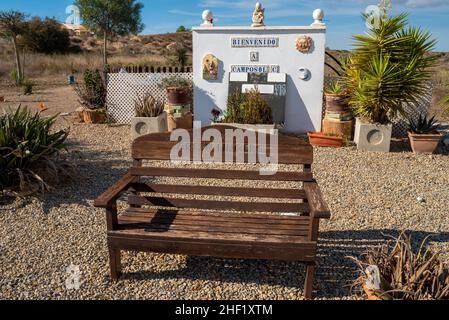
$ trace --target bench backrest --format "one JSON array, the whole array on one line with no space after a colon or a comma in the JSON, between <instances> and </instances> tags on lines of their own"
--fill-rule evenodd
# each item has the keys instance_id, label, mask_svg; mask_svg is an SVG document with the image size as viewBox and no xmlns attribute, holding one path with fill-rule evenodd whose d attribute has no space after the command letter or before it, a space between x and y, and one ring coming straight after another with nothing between
<instances>
[{"instance_id":1,"label":"bench backrest","mask_svg":"<svg viewBox=\"0 0 449 320\"><path fill-rule=\"evenodd\" d=\"M282 135L278 135L278 163L282 165L303 165L303 169L296 172L287 172L279 171L272 175L261 175L258 170L229 170L191 167L173 168L164 168L152 166L147 166L141 162L147 160L158 160L169 161L174 147L179 146L179 141L170 141L170 133L161 133L144 136L135 140L132 147L132 153L134 164L130 171L133 175L140 177L166 177L200 179L208 178L220 180L222 183L216 186L185 185L174 183L169 185L146 183L137 183L132 186L136 194L129 196L128 201L131 206L141 206L145 205L174 208L190 208L216 210L221 210L225 209L242 211L283 212L300 212L307 213L309 208L307 203L275 202L270 201L252 202L244 202L235 200L225 201L215 201L199 200L194 197L199 195L235 197L245 197L291 199L305 199L305 192L299 188L291 189L234 187L233 180L237 180L298 182L313 181L311 166L313 159L313 147L300 138ZM250 138L238 143L234 140L233 149L234 151L243 147L246 162L250 150L254 150L254 144L249 144ZM222 163L225 159L225 151L230 149L229 145L225 148L226 129L236 129L228 126L218 126L213 128L220 132L223 144ZM273 137L268 134L264 137L256 135L256 144L258 148L268 148L268 153L272 150L267 146ZM188 149L193 160L194 142L193 130L189 130L190 140L183 142L186 151ZM180 194L185 196L176 198L144 196L138 194L143 192L173 195ZM201 143L201 151L212 146L216 141ZM210 127L201 129L201 134L205 133ZM192 199L186 199L186 195L191 195ZM232 162L238 162L235 156ZM256 163L260 163L258 155Z\"/></svg>"}]
</instances>

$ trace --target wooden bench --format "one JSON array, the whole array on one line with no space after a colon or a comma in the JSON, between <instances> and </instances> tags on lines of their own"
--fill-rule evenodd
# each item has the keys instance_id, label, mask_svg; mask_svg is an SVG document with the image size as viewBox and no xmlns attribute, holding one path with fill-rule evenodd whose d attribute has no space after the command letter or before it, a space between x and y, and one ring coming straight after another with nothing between
<instances>
[{"instance_id":1,"label":"wooden bench","mask_svg":"<svg viewBox=\"0 0 449 320\"><path fill-rule=\"evenodd\" d=\"M330 213L317 184L313 178L311 167L313 160L313 147L297 137L279 136L279 164L300 164L301 172L278 172L274 175L264 176L255 171L186 168L165 168L144 166L144 160L170 160L170 151L176 142L170 142L170 133L147 135L135 140L132 147L133 166L125 176L95 201L95 207L106 208L107 232L111 276L114 281L118 280L121 273L120 251L125 250L226 258L282 260L304 262L306 266L305 297L310 299L312 295L320 218L330 219ZM163 177L200 179L205 178L214 179L214 185L221 181L220 186L202 186L198 183L188 185L177 183L163 184L150 181L142 182L143 177ZM288 189L275 188L239 187L232 184L237 180L262 181L295 183L301 187ZM117 211L117 200L127 191L128 208L120 214ZM225 196L232 200L205 200L203 196ZM243 201L234 197L258 198L258 201ZM218 127L222 132L229 127Z\"/></svg>"}]
</instances>

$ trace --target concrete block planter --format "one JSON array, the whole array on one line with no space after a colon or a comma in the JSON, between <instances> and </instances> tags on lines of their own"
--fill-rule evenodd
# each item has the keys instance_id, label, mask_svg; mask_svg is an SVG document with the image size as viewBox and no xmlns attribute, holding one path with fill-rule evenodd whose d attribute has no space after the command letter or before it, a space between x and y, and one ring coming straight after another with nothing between
<instances>
[{"instance_id":1,"label":"concrete block planter","mask_svg":"<svg viewBox=\"0 0 449 320\"><path fill-rule=\"evenodd\" d=\"M162 114L157 117L136 117L132 118L131 123L131 128L133 140L141 136L153 133L168 132L167 116L167 112L163 112Z\"/></svg>"},{"instance_id":2,"label":"concrete block planter","mask_svg":"<svg viewBox=\"0 0 449 320\"><path fill-rule=\"evenodd\" d=\"M432 154L436 151L443 136L439 133L431 134L416 134L409 132L408 134L412 150L416 154Z\"/></svg>"},{"instance_id":3,"label":"concrete block planter","mask_svg":"<svg viewBox=\"0 0 449 320\"><path fill-rule=\"evenodd\" d=\"M355 132L354 142L357 144L357 149L362 150L376 152L389 152L390 150L391 139L392 131L392 124L385 125L366 123L359 119L356 119Z\"/></svg>"}]
</instances>

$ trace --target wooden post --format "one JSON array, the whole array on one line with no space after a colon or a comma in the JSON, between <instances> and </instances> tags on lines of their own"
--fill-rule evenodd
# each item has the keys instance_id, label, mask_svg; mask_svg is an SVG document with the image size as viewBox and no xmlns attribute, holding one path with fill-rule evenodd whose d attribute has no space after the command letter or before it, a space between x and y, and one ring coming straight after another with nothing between
<instances>
[{"instance_id":1,"label":"wooden post","mask_svg":"<svg viewBox=\"0 0 449 320\"><path fill-rule=\"evenodd\" d=\"M120 250L115 248L109 247L109 251L110 269L110 273L112 281L118 281L121 275L121 255Z\"/></svg>"}]
</instances>

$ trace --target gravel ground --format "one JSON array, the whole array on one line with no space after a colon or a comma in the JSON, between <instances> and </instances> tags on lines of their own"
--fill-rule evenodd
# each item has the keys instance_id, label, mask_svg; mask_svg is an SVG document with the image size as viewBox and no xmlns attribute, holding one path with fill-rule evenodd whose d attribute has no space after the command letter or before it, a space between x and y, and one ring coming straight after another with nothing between
<instances>
[{"instance_id":1,"label":"gravel ground","mask_svg":"<svg viewBox=\"0 0 449 320\"><path fill-rule=\"evenodd\" d=\"M127 253L123 255L124 276L122 281L112 285L109 279L108 259L105 237L105 219L103 211L92 206L93 200L119 178L130 165L130 146L129 127L74 125L70 138L71 150L77 150L75 163L79 177L70 185L58 188L57 192L23 200L6 198L0 199L0 299L280 299L303 299L304 266L299 263L229 260L143 253ZM351 147L342 149L315 149L316 161L314 171L333 214L332 220L322 222L316 283L316 299L352 299L357 297L349 286L356 275L356 267L346 256L359 256L367 249L383 242L385 235L395 234L402 229L414 230L415 239L420 240L431 234L431 245L445 251L444 259L449 262L449 159L448 155L416 156L404 150L404 143L396 142L392 153L382 154L360 152ZM80 269L80 289L66 289L66 280L70 278L67 268L72 265ZM416 201L421 196L425 202Z\"/></svg>"}]
</instances>

